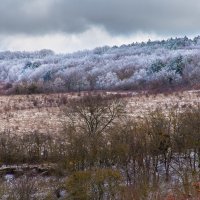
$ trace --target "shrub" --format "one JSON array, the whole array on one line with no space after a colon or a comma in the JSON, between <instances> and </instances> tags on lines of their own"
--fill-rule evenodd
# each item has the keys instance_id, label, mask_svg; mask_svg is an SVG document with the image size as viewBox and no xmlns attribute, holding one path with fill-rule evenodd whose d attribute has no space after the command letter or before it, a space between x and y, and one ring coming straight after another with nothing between
<instances>
[{"instance_id":1,"label":"shrub","mask_svg":"<svg viewBox=\"0 0 200 200\"><path fill-rule=\"evenodd\" d=\"M121 177L120 173L117 171L110 169L94 169L96 170L88 171L82 171L76 172L73 174L68 178L66 186L69 193L69 199L77 199L81 200L92 199L97 199L101 200L106 199L115 199L118 197L120 189Z\"/></svg>"}]
</instances>

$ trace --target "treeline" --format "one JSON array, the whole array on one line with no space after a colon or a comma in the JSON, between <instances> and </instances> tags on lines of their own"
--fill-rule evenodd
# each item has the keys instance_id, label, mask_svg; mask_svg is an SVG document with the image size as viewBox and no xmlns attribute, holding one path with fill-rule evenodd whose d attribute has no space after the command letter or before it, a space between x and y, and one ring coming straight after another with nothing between
<instances>
[{"instance_id":1,"label":"treeline","mask_svg":"<svg viewBox=\"0 0 200 200\"><path fill-rule=\"evenodd\" d=\"M200 36L193 39L185 38L176 38L163 41L149 41L146 43L135 43L127 45L108 47L109 46L102 47L89 51L81 51L70 54L56 54L49 50L43 50L36 52L0 52L0 81L4 86L0 88L0 92L15 94L22 94L54 92L63 92L99 90L146 90L173 89L179 87L190 88L199 87L200 81L198 74L200 73L200 58L199 54L200 48Z\"/></svg>"},{"instance_id":2,"label":"treeline","mask_svg":"<svg viewBox=\"0 0 200 200\"><path fill-rule=\"evenodd\" d=\"M64 186L67 192L67 199L139 199L163 199L171 192L174 199L189 198L197 198L199 190L198 181L199 183L200 155L200 105L193 105L180 108L176 105L170 109L159 108L146 114L143 118L137 118L126 115L126 103L123 99L98 96L87 96L73 101L63 108L63 113L68 119L63 123L64 127L63 131L57 135L40 134L36 132L25 135L13 135L6 131L0 135L0 160L2 164L17 164L28 163L30 164L53 163L57 165L57 172L56 176L68 176Z\"/></svg>"}]
</instances>

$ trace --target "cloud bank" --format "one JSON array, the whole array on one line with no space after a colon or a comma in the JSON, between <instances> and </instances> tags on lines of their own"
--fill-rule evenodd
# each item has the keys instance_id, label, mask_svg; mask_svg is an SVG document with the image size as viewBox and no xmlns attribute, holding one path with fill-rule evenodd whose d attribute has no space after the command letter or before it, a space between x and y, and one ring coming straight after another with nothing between
<instances>
[{"instance_id":1,"label":"cloud bank","mask_svg":"<svg viewBox=\"0 0 200 200\"><path fill-rule=\"evenodd\" d=\"M1 36L0 49L8 48L15 49L23 38L25 43L21 43L21 49L27 50L39 48L43 43L44 47L48 46L57 51L56 43L61 44L78 45L73 48L64 47L65 51L72 51L87 48L92 48L96 45L113 44L112 42L121 43L137 38L138 33L142 33L139 42L146 34L145 41L148 37L154 39L151 35L156 35L164 37L191 35L193 36L199 33L200 1L196 0L185 1L181 0L93 0L35 0L31 1L25 0L2 0L0 7L0 38ZM63 51L62 45L58 51ZM87 35L90 35L88 40ZM49 44L47 46L47 39Z\"/></svg>"},{"instance_id":2,"label":"cloud bank","mask_svg":"<svg viewBox=\"0 0 200 200\"><path fill-rule=\"evenodd\" d=\"M196 0L185 1L181 0L102 0L41 0L28 1L26 0L2 0L0 8L0 21L1 33L5 33L44 34L56 32L75 33L80 33L85 31L93 26L100 26L105 28L109 33L116 34L130 34L134 32L141 31L148 32L152 31L164 34L185 32L192 33L199 31L200 5L200 1Z\"/></svg>"}]
</instances>

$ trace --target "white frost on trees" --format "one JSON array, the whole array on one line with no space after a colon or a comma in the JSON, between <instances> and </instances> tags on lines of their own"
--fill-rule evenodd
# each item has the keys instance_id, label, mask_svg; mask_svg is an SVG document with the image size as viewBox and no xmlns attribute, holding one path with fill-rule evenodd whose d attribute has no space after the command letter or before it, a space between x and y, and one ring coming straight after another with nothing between
<instances>
[{"instance_id":1,"label":"white frost on trees","mask_svg":"<svg viewBox=\"0 0 200 200\"><path fill-rule=\"evenodd\" d=\"M149 41L146 43L137 43L129 45L123 45L119 47L108 47L108 46L96 48L90 51L86 50L77 52L70 54L56 54L50 50L43 50L35 52L12 52L8 51L4 52L0 52L0 82L8 83L8 82L16 84L24 81L32 83L35 82L48 82L56 90L62 89L68 91L94 89L107 89L130 88L142 84L149 84L156 81L162 80L164 84L178 84L184 82L192 84L196 84L200 83L199 72L200 74L200 37L198 36L192 40L187 38L188 37L171 39L164 41Z\"/></svg>"}]
</instances>

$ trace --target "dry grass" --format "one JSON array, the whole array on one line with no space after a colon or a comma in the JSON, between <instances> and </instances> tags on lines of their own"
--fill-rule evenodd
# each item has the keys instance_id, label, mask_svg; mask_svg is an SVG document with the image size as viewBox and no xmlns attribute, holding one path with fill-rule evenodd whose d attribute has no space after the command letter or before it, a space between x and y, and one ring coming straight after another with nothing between
<instances>
[{"instance_id":1,"label":"dry grass","mask_svg":"<svg viewBox=\"0 0 200 200\"><path fill-rule=\"evenodd\" d=\"M78 98L80 94L76 93L68 93L64 94L58 94L24 95L0 96L0 131L9 130L11 133L22 134L36 131L42 133L51 133L55 134L61 131L63 127L62 121L65 120L64 116L61 114L62 106L66 105L69 100ZM187 91L180 93L165 94L151 95L130 93L114 93L124 98L127 102L127 114L134 117L141 117L150 110L153 110L159 106L167 109L175 107L185 108L185 107L200 103L200 91L196 90L191 91ZM85 93L82 93L81 96L85 95Z\"/></svg>"},{"instance_id":2,"label":"dry grass","mask_svg":"<svg viewBox=\"0 0 200 200\"><path fill-rule=\"evenodd\" d=\"M191 91L187 91L179 93L164 94L152 95L137 95L131 98L128 98L128 104L127 109L129 114L136 117L142 117L147 113L150 111L154 110L159 107L169 110L175 108L184 108L192 106L190 105L195 105L200 104L200 91L198 90L195 90Z\"/></svg>"}]
</instances>

